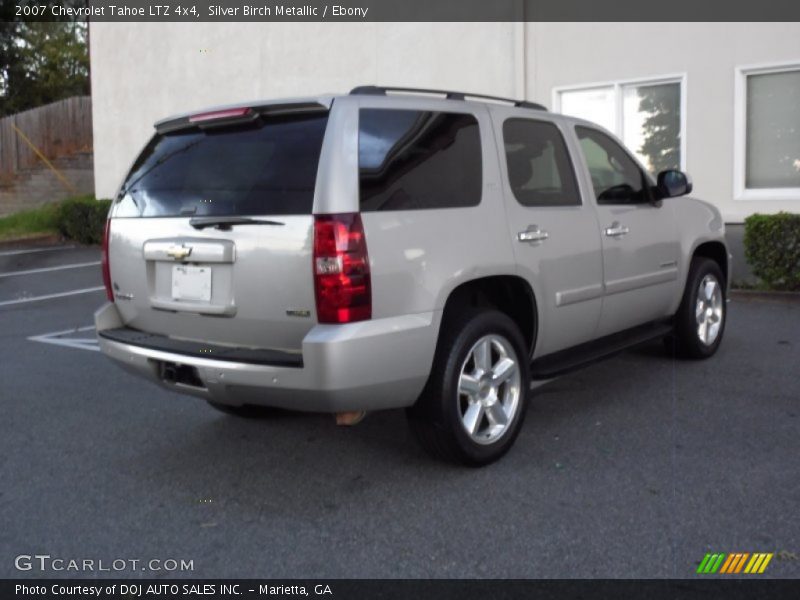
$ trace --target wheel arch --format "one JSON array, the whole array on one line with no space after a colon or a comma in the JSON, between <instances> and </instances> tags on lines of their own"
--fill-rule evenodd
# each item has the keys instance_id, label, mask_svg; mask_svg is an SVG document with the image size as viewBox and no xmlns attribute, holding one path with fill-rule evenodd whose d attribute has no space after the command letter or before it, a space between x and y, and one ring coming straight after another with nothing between
<instances>
[{"instance_id":1,"label":"wheel arch","mask_svg":"<svg viewBox=\"0 0 800 600\"><path fill-rule=\"evenodd\" d=\"M529 358L533 356L537 338L539 318L536 294L528 281L517 275L490 275L462 282L448 294L443 307L442 324L461 307L478 307L493 308L509 316L519 327L528 348Z\"/></svg>"},{"instance_id":2,"label":"wheel arch","mask_svg":"<svg viewBox=\"0 0 800 600\"><path fill-rule=\"evenodd\" d=\"M696 257L703 257L708 258L717 263L725 278L727 286L730 280L729 273L729 267L728 250L725 244L720 240L710 240L699 243L693 250L692 255L692 260Z\"/></svg>"}]
</instances>

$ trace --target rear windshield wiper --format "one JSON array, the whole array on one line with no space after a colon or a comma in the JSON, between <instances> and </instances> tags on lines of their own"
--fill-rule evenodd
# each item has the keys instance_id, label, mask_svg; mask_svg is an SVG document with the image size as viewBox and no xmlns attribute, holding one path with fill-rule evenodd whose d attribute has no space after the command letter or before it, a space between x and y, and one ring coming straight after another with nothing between
<instances>
[{"instance_id":1,"label":"rear windshield wiper","mask_svg":"<svg viewBox=\"0 0 800 600\"><path fill-rule=\"evenodd\" d=\"M220 229L229 229L235 225L266 225L283 226L285 223L263 219L256 219L248 217L232 216L220 216L218 217L193 217L189 222L192 227L199 230L209 227L214 227Z\"/></svg>"}]
</instances>

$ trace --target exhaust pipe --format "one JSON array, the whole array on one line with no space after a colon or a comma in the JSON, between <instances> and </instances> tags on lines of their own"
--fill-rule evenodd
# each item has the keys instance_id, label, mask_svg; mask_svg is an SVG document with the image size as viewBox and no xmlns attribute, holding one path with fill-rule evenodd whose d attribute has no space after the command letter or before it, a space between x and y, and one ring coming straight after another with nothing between
<instances>
[{"instance_id":1,"label":"exhaust pipe","mask_svg":"<svg viewBox=\"0 0 800 600\"><path fill-rule=\"evenodd\" d=\"M346 412L340 412L335 414L336 424L339 426L354 426L361 422L365 417L367 413L366 411L350 411Z\"/></svg>"}]
</instances>

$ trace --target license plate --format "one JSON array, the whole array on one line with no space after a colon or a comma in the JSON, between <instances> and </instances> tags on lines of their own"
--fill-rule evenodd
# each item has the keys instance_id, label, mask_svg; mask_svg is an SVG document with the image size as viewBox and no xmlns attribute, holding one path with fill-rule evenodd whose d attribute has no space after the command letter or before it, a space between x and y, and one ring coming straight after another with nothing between
<instances>
[{"instance_id":1,"label":"license plate","mask_svg":"<svg viewBox=\"0 0 800 600\"><path fill-rule=\"evenodd\" d=\"M205 267L174 265L172 272L172 298L175 300L181 300L211 302L211 267Z\"/></svg>"}]
</instances>

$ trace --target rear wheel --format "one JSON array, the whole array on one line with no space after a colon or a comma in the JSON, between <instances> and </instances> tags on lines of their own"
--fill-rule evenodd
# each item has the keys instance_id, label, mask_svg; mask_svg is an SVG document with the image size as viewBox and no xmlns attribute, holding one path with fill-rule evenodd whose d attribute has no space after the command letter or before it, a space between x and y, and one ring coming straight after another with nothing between
<instances>
[{"instance_id":1,"label":"rear wheel","mask_svg":"<svg viewBox=\"0 0 800 600\"><path fill-rule=\"evenodd\" d=\"M444 321L430 378L417 403L407 411L412 429L424 448L435 457L472 466L481 466L497 460L509 450L520 430L525 414L530 384L529 370L524 340L518 328L510 318L499 311L470 309Z\"/></svg>"},{"instance_id":2,"label":"rear wheel","mask_svg":"<svg viewBox=\"0 0 800 600\"><path fill-rule=\"evenodd\" d=\"M689 358L702 359L712 356L720 345L724 332L726 320L726 281L718 264L713 260L703 257L695 257L691 263L683 298L675 318L675 333L671 341L678 355Z\"/></svg>"}]
</instances>

